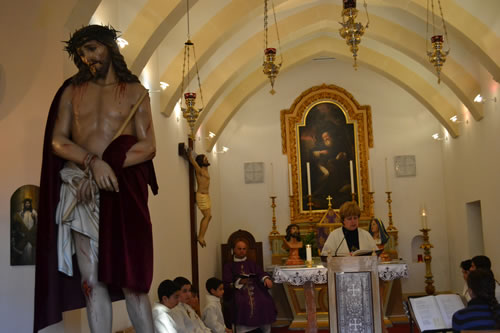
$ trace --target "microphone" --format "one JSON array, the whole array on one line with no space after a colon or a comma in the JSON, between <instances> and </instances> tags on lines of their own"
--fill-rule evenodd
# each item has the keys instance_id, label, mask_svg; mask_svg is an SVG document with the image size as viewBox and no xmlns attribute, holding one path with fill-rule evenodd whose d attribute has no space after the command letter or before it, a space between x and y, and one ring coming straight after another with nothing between
<instances>
[{"instance_id":1,"label":"microphone","mask_svg":"<svg viewBox=\"0 0 500 333\"><path fill-rule=\"evenodd\" d=\"M337 253L340 247L345 239L345 234L342 240L339 244L335 251L335 255L334 255L336 258L337 254Z\"/></svg>"}]
</instances>

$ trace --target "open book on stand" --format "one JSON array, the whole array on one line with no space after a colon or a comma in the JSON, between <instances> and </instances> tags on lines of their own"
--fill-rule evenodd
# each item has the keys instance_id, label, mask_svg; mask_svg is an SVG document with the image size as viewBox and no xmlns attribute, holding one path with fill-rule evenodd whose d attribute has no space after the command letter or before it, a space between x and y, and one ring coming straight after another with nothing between
<instances>
[{"instance_id":1,"label":"open book on stand","mask_svg":"<svg viewBox=\"0 0 500 333\"><path fill-rule=\"evenodd\" d=\"M451 330L452 326L452 317L455 312L465 307L465 306L460 296L456 294L440 294L442 295L418 297L409 297L409 302L413 319L416 321L421 332L436 330Z\"/></svg>"}]
</instances>

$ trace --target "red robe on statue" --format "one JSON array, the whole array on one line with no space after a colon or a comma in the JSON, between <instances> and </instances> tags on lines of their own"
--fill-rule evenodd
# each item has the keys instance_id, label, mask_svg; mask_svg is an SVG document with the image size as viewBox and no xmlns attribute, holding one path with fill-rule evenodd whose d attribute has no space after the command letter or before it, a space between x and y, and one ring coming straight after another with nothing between
<instances>
[{"instance_id":1,"label":"red robe on statue","mask_svg":"<svg viewBox=\"0 0 500 333\"><path fill-rule=\"evenodd\" d=\"M118 177L120 192L116 193L101 190L100 197L99 264L99 279L107 284L112 301L123 299L121 288L126 288L143 293L148 293L151 284L153 267L153 254L151 224L147 205L148 189L149 184L153 193L157 193L158 188L152 160L127 168L122 168L126 152L138 140L132 136L121 136L110 144L103 154L103 159L109 163ZM70 277L58 271L57 264L57 226L55 222L55 214L58 203L61 181L59 172L63 167L65 161L52 153L52 134L62 93L71 82L68 78L58 91L51 105L45 130L40 188L39 216L35 281L34 333L46 327L62 320L62 312L85 307L85 301L81 288L81 278L75 255L73 259L74 276Z\"/></svg>"}]
</instances>

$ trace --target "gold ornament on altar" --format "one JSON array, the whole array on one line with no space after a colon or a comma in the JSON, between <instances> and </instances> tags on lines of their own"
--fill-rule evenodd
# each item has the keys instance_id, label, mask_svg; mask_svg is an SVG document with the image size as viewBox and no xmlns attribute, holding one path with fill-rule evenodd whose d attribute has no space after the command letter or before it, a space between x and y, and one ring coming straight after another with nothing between
<instances>
[{"instance_id":1,"label":"gold ornament on altar","mask_svg":"<svg viewBox=\"0 0 500 333\"><path fill-rule=\"evenodd\" d=\"M274 86L275 80L279 72L282 65L283 61L280 44L280 40L274 7L272 0L271 1L272 8L275 24L278 46L280 50L280 61L278 65L276 62L276 58L277 52L276 48L272 48L268 47L268 0L264 0L264 45L265 47L264 52L263 69L263 73L269 78L271 85L271 89L270 93L274 95L276 91L274 90Z\"/></svg>"},{"instance_id":2,"label":"gold ornament on altar","mask_svg":"<svg viewBox=\"0 0 500 333\"><path fill-rule=\"evenodd\" d=\"M361 42L361 38L369 25L369 18L368 14L366 1L364 1L364 5L367 17L367 22L365 26L361 23L355 21L359 12L356 8L356 0L343 0L342 20L341 25L342 26L339 30L340 36L345 39L346 43L350 48L351 53L353 54L354 62L353 66L357 71L357 59L359 47L358 46Z\"/></svg>"},{"instance_id":3,"label":"gold ornament on altar","mask_svg":"<svg viewBox=\"0 0 500 333\"><path fill-rule=\"evenodd\" d=\"M438 85L440 82L440 76L442 68L450 51L449 40L446 27L441 4L441 0L436 0L439 7L442 25L441 27L437 27L435 23L434 6L434 0L427 0L427 14L426 37L426 52L430 62L435 68L438 79ZM429 26L432 25L432 36L429 36ZM428 42L430 38L431 44L431 48L429 48ZM444 44L447 43L447 50L444 50ZM430 23L429 16L432 16ZM429 10L429 2L431 6Z\"/></svg>"},{"instance_id":4,"label":"gold ornament on altar","mask_svg":"<svg viewBox=\"0 0 500 333\"><path fill-rule=\"evenodd\" d=\"M195 51L195 46L190 37L189 3L189 0L187 0L187 40L184 45L184 56L181 87L185 101L185 107L183 107L181 99L181 109L183 113L183 117L186 119L190 128L190 137L194 140L194 130L195 124L199 116L203 109L203 98ZM190 91L191 75L191 71L194 71L196 76L199 90L202 107L198 109L195 107L197 94L194 92Z\"/></svg>"}]
</instances>

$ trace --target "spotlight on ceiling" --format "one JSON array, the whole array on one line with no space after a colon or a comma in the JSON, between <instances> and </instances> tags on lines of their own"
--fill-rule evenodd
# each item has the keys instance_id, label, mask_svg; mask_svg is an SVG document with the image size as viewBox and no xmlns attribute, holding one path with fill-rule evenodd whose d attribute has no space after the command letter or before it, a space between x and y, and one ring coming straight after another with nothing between
<instances>
[{"instance_id":1,"label":"spotlight on ceiling","mask_svg":"<svg viewBox=\"0 0 500 333\"><path fill-rule=\"evenodd\" d=\"M120 37L121 38L117 38L117 44L121 47L119 48L123 48L129 44L128 41L127 41L124 39Z\"/></svg>"},{"instance_id":2,"label":"spotlight on ceiling","mask_svg":"<svg viewBox=\"0 0 500 333\"><path fill-rule=\"evenodd\" d=\"M169 88L169 84L165 82L161 81L160 82L160 86L162 90L165 90L168 86Z\"/></svg>"},{"instance_id":3,"label":"spotlight on ceiling","mask_svg":"<svg viewBox=\"0 0 500 333\"><path fill-rule=\"evenodd\" d=\"M437 141L442 140L444 139L437 133L434 133L432 136L432 138L435 140L439 140Z\"/></svg>"},{"instance_id":4,"label":"spotlight on ceiling","mask_svg":"<svg viewBox=\"0 0 500 333\"><path fill-rule=\"evenodd\" d=\"M481 94L479 94L474 98L474 102L479 103L484 103L489 100L495 102L497 102L497 98L496 97L492 98L486 98L481 96Z\"/></svg>"}]
</instances>

